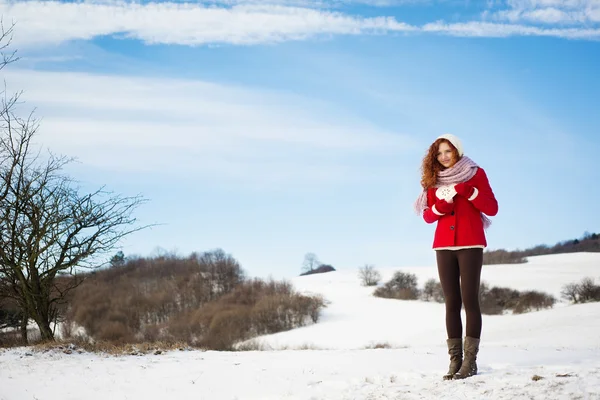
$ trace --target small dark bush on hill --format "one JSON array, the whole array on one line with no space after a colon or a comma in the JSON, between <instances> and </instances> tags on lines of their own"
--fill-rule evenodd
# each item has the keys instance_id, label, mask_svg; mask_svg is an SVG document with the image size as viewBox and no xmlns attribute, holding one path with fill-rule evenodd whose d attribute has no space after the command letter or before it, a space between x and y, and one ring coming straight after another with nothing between
<instances>
[{"instance_id":1,"label":"small dark bush on hill","mask_svg":"<svg viewBox=\"0 0 600 400\"><path fill-rule=\"evenodd\" d=\"M326 264L321 264L320 266L312 270L309 270L305 272L300 274L300 276L304 276L314 274L325 273L335 271L335 268L330 265Z\"/></svg>"},{"instance_id":2,"label":"small dark bush on hill","mask_svg":"<svg viewBox=\"0 0 600 400\"><path fill-rule=\"evenodd\" d=\"M390 281L377 288L372 295L379 297L406 300L415 300L419 298L420 293L417 284L417 278L415 274L406 273L401 271L396 271Z\"/></svg>"}]
</instances>

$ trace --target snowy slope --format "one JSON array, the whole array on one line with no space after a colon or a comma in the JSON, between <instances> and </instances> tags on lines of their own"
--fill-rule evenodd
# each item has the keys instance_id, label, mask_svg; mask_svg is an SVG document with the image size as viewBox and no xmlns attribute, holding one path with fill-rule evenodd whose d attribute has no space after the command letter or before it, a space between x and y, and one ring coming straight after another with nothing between
<instances>
[{"instance_id":1,"label":"snowy slope","mask_svg":"<svg viewBox=\"0 0 600 400\"><path fill-rule=\"evenodd\" d=\"M379 299L371 296L372 288L361 287L355 269L324 274L293 278L292 283L302 292L322 294L329 303L319 324L258 338L264 347L275 349L271 351L230 352L175 351L156 355L115 357L98 354L66 354L59 351L36 353L27 348L0 351L0 400L42 399L47 400L92 399L228 399L376 400L381 399L600 399L600 303L577 305L558 304L554 309L520 315L484 316L484 327L479 361L480 375L461 381L442 381L441 376L447 368L443 304ZM493 286L505 286L521 290L541 290L559 297L563 284L580 281L586 275L600 281L600 254L571 254L533 257L528 264L484 266L483 279ZM421 287L427 279L438 276L434 267L380 269L386 281L397 270L416 273ZM365 349L378 344L390 346L385 349ZM534 381L534 374L542 378Z\"/></svg>"}]
</instances>

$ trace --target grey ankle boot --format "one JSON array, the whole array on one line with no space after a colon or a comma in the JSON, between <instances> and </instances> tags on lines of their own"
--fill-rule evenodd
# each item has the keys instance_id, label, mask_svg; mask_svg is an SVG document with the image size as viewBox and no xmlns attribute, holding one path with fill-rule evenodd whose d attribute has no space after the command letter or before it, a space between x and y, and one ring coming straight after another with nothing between
<instances>
[{"instance_id":1,"label":"grey ankle boot","mask_svg":"<svg viewBox=\"0 0 600 400\"><path fill-rule=\"evenodd\" d=\"M443 377L444 380L448 380L453 379L455 374L458 372L461 367L463 357L462 342L462 338L455 339L447 339L448 353L450 356L450 363L448 372Z\"/></svg>"},{"instance_id":2,"label":"grey ankle boot","mask_svg":"<svg viewBox=\"0 0 600 400\"><path fill-rule=\"evenodd\" d=\"M479 348L480 339L476 338L469 337L465 337L464 348L464 359L460 368L458 372L454 375L454 379L463 379L477 374L477 367L476 360Z\"/></svg>"}]
</instances>

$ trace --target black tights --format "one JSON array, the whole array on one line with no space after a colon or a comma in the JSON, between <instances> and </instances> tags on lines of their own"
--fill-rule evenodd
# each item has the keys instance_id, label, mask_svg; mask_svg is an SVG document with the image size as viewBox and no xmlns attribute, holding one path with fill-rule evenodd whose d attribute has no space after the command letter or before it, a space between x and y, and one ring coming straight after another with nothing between
<instances>
[{"instance_id":1,"label":"black tights","mask_svg":"<svg viewBox=\"0 0 600 400\"><path fill-rule=\"evenodd\" d=\"M445 299L446 313L446 327L448 338L462 338L461 308L464 303L466 315L466 336L480 338L482 327L482 320L479 302L479 294L480 278L483 259L483 248L471 248L458 250L436 250L436 256L439 276Z\"/></svg>"}]
</instances>

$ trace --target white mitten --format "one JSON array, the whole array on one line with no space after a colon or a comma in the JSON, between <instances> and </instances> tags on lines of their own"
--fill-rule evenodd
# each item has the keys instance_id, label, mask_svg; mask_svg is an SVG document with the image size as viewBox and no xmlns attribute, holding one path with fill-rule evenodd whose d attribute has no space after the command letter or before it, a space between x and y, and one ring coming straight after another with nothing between
<instances>
[{"instance_id":1,"label":"white mitten","mask_svg":"<svg viewBox=\"0 0 600 400\"><path fill-rule=\"evenodd\" d=\"M443 199L447 201L447 202L451 202L454 197L457 193L455 189L454 190L454 185L446 185L448 186L443 186L439 187L436 191L436 197L439 199Z\"/></svg>"}]
</instances>

